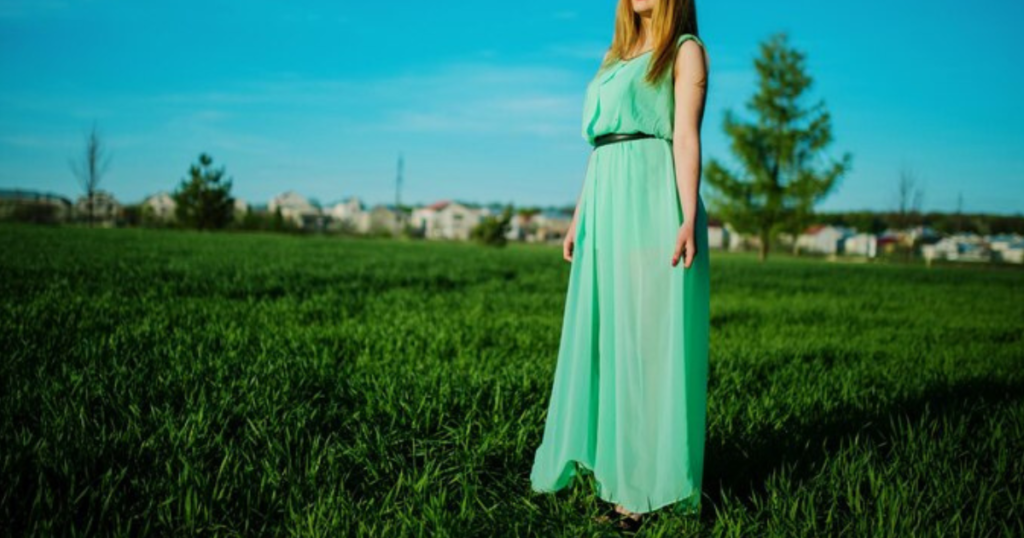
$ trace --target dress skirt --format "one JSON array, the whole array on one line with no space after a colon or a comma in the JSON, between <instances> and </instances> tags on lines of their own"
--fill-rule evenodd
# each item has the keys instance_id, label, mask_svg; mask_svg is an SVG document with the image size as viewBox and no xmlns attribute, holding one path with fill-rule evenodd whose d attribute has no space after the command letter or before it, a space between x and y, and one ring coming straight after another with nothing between
<instances>
[{"instance_id":1,"label":"dress skirt","mask_svg":"<svg viewBox=\"0 0 1024 538\"><path fill-rule=\"evenodd\" d=\"M671 142L660 137L612 143L596 148L590 156L581 197L558 354L542 440L536 452L530 479L533 491L552 492L567 486L580 469L594 473L598 497L636 512L649 512L668 505L685 514L697 511L701 495L709 356L709 313L710 292L707 216L702 198L698 197L695 225L696 254L689 269L682 258L675 267L670 264L678 231L684 218L676 184Z\"/></svg>"}]
</instances>

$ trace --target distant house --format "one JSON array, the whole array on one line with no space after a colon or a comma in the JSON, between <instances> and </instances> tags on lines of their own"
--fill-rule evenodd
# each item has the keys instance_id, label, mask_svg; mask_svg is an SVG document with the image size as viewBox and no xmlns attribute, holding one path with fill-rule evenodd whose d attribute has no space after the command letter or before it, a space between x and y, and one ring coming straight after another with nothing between
<instances>
[{"instance_id":1,"label":"distant house","mask_svg":"<svg viewBox=\"0 0 1024 538\"><path fill-rule=\"evenodd\" d=\"M98 190L94 192L91 202L93 223L105 226L114 226L121 213L121 205L110 192ZM84 195L78 198L74 207L74 214L76 219L84 221L89 219L89 211L90 201L88 196Z\"/></svg>"},{"instance_id":2,"label":"distant house","mask_svg":"<svg viewBox=\"0 0 1024 538\"><path fill-rule=\"evenodd\" d=\"M308 199L299 194L294 191L288 191L271 199L268 204L268 211L272 214L276 213L279 208L282 216L286 220L292 222L302 228L310 228L318 226L322 218L320 210L310 203Z\"/></svg>"},{"instance_id":3,"label":"distant house","mask_svg":"<svg viewBox=\"0 0 1024 538\"><path fill-rule=\"evenodd\" d=\"M846 237L843 241L843 250L845 254L854 255L865 256L872 259L878 255L878 239L874 234L864 233L858 233Z\"/></svg>"},{"instance_id":4,"label":"distant house","mask_svg":"<svg viewBox=\"0 0 1024 538\"><path fill-rule=\"evenodd\" d=\"M723 222L718 219L709 217L707 221L708 243L709 248L720 249L724 249L728 247L729 243L729 231L724 227Z\"/></svg>"},{"instance_id":5,"label":"distant house","mask_svg":"<svg viewBox=\"0 0 1024 538\"><path fill-rule=\"evenodd\" d=\"M366 210L366 206L361 199L355 196L351 196L347 198L333 203L325 207L325 213L329 220L328 227L333 228L342 228L346 227L353 231L364 232L369 228L369 216Z\"/></svg>"},{"instance_id":6,"label":"distant house","mask_svg":"<svg viewBox=\"0 0 1024 538\"><path fill-rule=\"evenodd\" d=\"M554 242L563 240L569 231L569 227L572 221L572 214L567 212L548 209L537 214L531 219L534 226L533 240L537 242Z\"/></svg>"},{"instance_id":7,"label":"distant house","mask_svg":"<svg viewBox=\"0 0 1024 538\"><path fill-rule=\"evenodd\" d=\"M918 243L933 243L940 239L941 235L932 228L928 226L918 225L902 231L902 233L908 245L914 245Z\"/></svg>"},{"instance_id":8,"label":"distant house","mask_svg":"<svg viewBox=\"0 0 1024 538\"><path fill-rule=\"evenodd\" d=\"M892 253L900 243L900 236L891 230L885 230L876 237L877 249L886 253Z\"/></svg>"},{"instance_id":9,"label":"distant house","mask_svg":"<svg viewBox=\"0 0 1024 538\"><path fill-rule=\"evenodd\" d=\"M0 189L0 219L8 219L13 217L20 207L35 205L53 206L53 220L58 221L66 221L72 217L74 205L70 199L56 194L17 189Z\"/></svg>"},{"instance_id":10,"label":"distant house","mask_svg":"<svg viewBox=\"0 0 1024 538\"><path fill-rule=\"evenodd\" d=\"M745 234L738 231L732 223L725 222L723 227L728 241L728 250L734 252L753 249L759 249L761 242L759 237L755 234Z\"/></svg>"},{"instance_id":11,"label":"distant house","mask_svg":"<svg viewBox=\"0 0 1024 538\"><path fill-rule=\"evenodd\" d=\"M400 231L403 222L407 220L405 217L405 212L393 204L377 204L370 209L360 223L360 231L365 233L368 232L385 232L396 233Z\"/></svg>"},{"instance_id":12,"label":"distant house","mask_svg":"<svg viewBox=\"0 0 1024 538\"><path fill-rule=\"evenodd\" d=\"M535 225L532 215L528 214L514 213L510 220L508 232L506 234L506 239L514 241L526 241L531 234Z\"/></svg>"},{"instance_id":13,"label":"distant house","mask_svg":"<svg viewBox=\"0 0 1024 538\"><path fill-rule=\"evenodd\" d=\"M325 208L326 213L331 217L338 220L351 222L354 224L366 208L365 204L357 196L351 196L347 198L334 203Z\"/></svg>"},{"instance_id":14,"label":"distant house","mask_svg":"<svg viewBox=\"0 0 1024 538\"><path fill-rule=\"evenodd\" d=\"M435 226L434 222L438 211L446 205L451 202L447 200L442 200L426 206L414 208L410 220L410 224L418 233L422 237L427 238L432 233Z\"/></svg>"},{"instance_id":15,"label":"distant house","mask_svg":"<svg viewBox=\"0 0 1024 538\"><path fill-rule=\"evenodd\" d=\"M161 221L170 221L175 220L176 202L172 196L165 191L162 191L145 198L141 204L143 211L149 214L153 219Z\"/></svg>"},{"instance_id":16,"label":"distant house","mask_svg":"<svg viewBox=\"0 0 1024 538\"><path fill-rule=\"evenodd\" d=\"M997 260L1009 263L1024 264L1024 242L1020 242L1011 245L1007 248L993 251Z\"/></svg>"},{"instance_id":17,"label":"distant house","mask_svg":"<svg viewBox=\"0 0 1024 538\"><path fill-rule=\"evenodd\" d=\"M980 262L1001 261L1011 263L1024 263L1024 238L1017 236L982 236L970 233L944 237L934 244L926 244L921 247L922 255L927 262L938 259L968 262Z\"/></svg>"},{"instance_id":18,"label":"distant house","mask_svg":"<svg viewBox=\"0 0 1024 538\"><path fill-rule=\"evenodd\" d=\"M854 235L854 231L845 227L823 224L815 224L805 229L797 238L797 248L809 252L829 254L839 254L843 252L844 241L847 236Z\"/></svg>"},{"instance_id":19,"label":"distant house","mask_svg":"<svg viewBox=\"0 0 1024 538\"><path fill-rule=\"evenodd\" d=\"M1024 263L1024 236L1017 234L1001 234L987 237L987 242L996 260L1011 263Z\"/></svg>"},{"instance_id":20,"label":"distant house","mask_svg":"<svg viewBox=\"0 0 1024 538\"><path fill-rule=\"evenodd\" d=\"M938 259L973 262L991 262L992 256L989 246L982 237L975 234L957 234L945 237L935 243L922 246L922 255L927 262Z\"/></svg>"},{"instance_id":21,"label":"distant house","mask_svg":"<svg viewBox=\"0 0 1024 538\"><path fill-rule=\"evenodd\" d=\"M480 223L484 216L483 211L455 201L445 200L424 207L415 209L412 214L411 223L425 239L446 239L465 240L470 238L471 230Z\"/></svg>"}]
</instances>

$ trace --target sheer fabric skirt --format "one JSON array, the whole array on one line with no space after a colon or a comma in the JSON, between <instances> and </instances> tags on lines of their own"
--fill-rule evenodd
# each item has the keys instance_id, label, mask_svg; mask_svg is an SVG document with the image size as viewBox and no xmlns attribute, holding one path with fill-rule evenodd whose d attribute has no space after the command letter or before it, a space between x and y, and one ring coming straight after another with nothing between
<instances>
[{"instance_id":1,"label":"sheer fabric skirt","mask_svg":"<svg viewBox=\"0 0 1024 538\"><path fill-rule=\"evenodd\" d=\"M668 505L683 513L693 513L699 505L703 472L709 351L710 284L706 210L699 196L694 226L697 251L690 268L670 265L677 233L684 219L676 185L671 143L663 139L642 139L608 144L593 151L586 171L556 365L541 445L536 449L530 485L537 492L553 492L567 486L580 469L594 473L600 498L636 512L649 512Z\"/></svg>"}]
</instances>

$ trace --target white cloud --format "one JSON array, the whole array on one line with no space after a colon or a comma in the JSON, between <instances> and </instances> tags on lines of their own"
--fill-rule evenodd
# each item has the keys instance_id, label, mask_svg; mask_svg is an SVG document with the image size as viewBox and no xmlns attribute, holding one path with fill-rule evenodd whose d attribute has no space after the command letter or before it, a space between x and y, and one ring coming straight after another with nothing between
<instances>
[{"instance_id":1,"label":"white cloud","mask_svg":"<svg viewBox=\"0 0 1024 538\"><path fill-rule=\"evenodd\" d=\"M199 107L241 107L252 104L276 105L287 111L303 109L355 127L388 131L450 131L459 130L500 132L505 131L551 134L575 128L582 105L584 84L574 72L565 69L540 66L509 66L480 62L444 64L432 70L408 72L368 79L314 79L290 73L276 73L265 79L242 83L232 88L206 92L161 94L151 98L151 102ZM366 110L373 114L372 119L358 119Z\"/></svg>"}]
</instances>

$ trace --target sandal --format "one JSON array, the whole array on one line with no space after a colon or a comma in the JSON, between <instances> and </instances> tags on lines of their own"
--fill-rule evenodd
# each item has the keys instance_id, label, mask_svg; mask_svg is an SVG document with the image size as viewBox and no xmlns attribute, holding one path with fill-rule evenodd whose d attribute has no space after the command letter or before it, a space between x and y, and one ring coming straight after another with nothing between
<instances>
[{"instance_id":1,"label":"sandal","mask_svg":"<svg viewBox=\"0 0 1024 538\"><path fill-rule=\"evenodd\" d=\"M605 524L615 522L622 515L610 505L606 505L602 510L602 512L592 518L594 522Z\"/></svg>"},{"instance_id":2,"label":"sandal","mask_svg":"<svg viewBox=\"0 0 1024 538\"><path fill-rule=\"evenodd\" d=\"M619 514L620 517L616 524L618 528L634 532L638 530L642 524L644 516L644 514L631 512L620 505L615 505L615 512Z\"/></svg>"}]
</instances>

